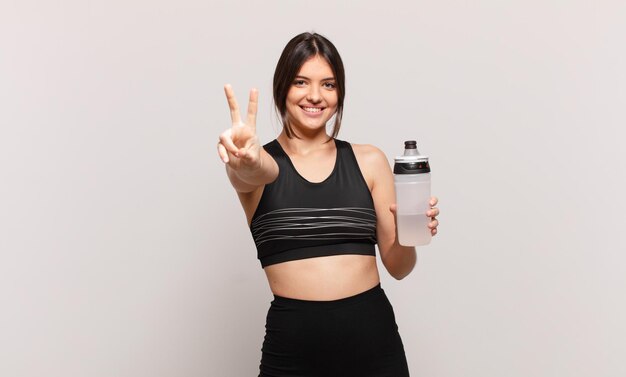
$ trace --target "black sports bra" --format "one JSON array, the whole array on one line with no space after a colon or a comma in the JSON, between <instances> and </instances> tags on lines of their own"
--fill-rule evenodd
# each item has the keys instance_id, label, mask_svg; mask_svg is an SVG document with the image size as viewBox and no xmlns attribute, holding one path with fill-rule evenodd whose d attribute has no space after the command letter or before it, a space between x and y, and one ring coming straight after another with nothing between
<instances>
[{"instance_id":1,"label":"black sports bra","mask_svg":"<svg viewBox=\"0 0 626 377\"><path fill-rule=\"evenodd\" d=\"M257 248L258 257L263 267L283 262L308 258L345 254L375 255L376 233L376 217L372 196L361 172L350 144L344 141L334 139L337 150L335 166L329 177L320 183L309 182L298 173L288 156L276 140L264 145L264 149L276 160L280 172L274 182L266 185L257 208L252 218L250 229Z\"/></svg>"}]
</instances>

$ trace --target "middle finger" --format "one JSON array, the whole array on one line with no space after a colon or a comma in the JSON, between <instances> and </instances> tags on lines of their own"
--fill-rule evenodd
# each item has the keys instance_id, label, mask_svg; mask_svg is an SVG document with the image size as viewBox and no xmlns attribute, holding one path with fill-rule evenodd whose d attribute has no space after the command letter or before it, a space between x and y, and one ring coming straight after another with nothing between
<instances>
[{"instance_id":1,"label":"middle finger","mask_svg":"<svg viewBox=\"0 0 626 377\"><path fill-rule=\"evenodd\" d=\"M247 120L247 125L253 128L256 128L256 119L258 103L258 90L253 88L250 92L248 107Z\"/></svg>"},{"instance_id":2,"label":"middle finger","mask_svg":"<svg viewBox=\"0 0 626 377\"><path fill-rule=\"evenodd\" d=\"M435 217L439 215L439 209L435 207L431 208L427 213L427 215L430 217Z\"/></svg>"}]
</instances>

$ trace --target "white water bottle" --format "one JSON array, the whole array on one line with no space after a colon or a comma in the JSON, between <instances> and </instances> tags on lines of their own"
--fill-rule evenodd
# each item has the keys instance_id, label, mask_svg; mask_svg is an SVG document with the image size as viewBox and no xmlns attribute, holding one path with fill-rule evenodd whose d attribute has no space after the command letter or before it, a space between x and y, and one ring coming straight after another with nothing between
<instances>
[{"instance_id":1,"label":"white water bottle","mask_svg":"<svg viewBox=\"0 0 626 377\"><path fill-rule=\"evenodd\" d=\"M416 145L416 141L405 141L404 155L395 157L394 172L394 179L396 192L397 216L397 230L399 243L404 246L417 246L430 244L431 239L431 232L428 226L430 219L427 215L427 211L430 210L431 182L430 168L427 156L420 155Z\"/></svg>"}]
</instances>

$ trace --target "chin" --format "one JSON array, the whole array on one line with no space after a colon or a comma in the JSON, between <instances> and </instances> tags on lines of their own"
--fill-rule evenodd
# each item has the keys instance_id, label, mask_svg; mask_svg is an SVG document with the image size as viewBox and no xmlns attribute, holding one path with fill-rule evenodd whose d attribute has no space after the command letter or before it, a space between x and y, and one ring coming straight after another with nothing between
<instances>
[{"instance_id":1,"label":"chin","mask_svg":"<svg viewBox=\"0 0 626 377\"><path fill-rule=\"evenodd\" d=\"M322 129L325 130L326 128L326 122L322 123L318 123L314 124L306 123L303 124L303 128L310 131L318 130Z\"/></svg>"}]
</instances>

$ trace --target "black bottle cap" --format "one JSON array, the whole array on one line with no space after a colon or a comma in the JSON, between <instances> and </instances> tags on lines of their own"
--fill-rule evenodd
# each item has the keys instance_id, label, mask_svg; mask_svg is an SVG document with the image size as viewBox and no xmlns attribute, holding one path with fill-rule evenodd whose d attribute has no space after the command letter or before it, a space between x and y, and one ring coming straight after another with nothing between
<instances>
[{"instance_id":1,"label":"black bottle cap","mask_svg":"<svg viewBox=\"0 0 626 377\"><path fill-rule=\"evenodd\" d=\"M430 173L430 167L427 156L420 155L417 149L417 144L415 140L408 140L404 142L405 151L404 149L404 155L396 157L393 172L396 174L413 174Z\"/></svg>"},{"instance_id":2,"label":"black bottle cap","mask_svg":"<svg viewBox=\"0 0 626 377\"><path fill-rule=\"evenodd\" d=\"M415 174L428 173L431 171L430 166L428 161L419 161L415 162L401 162L403 163L395 162L393 172L395 174Z\"/></svg>"}]
</instances>

